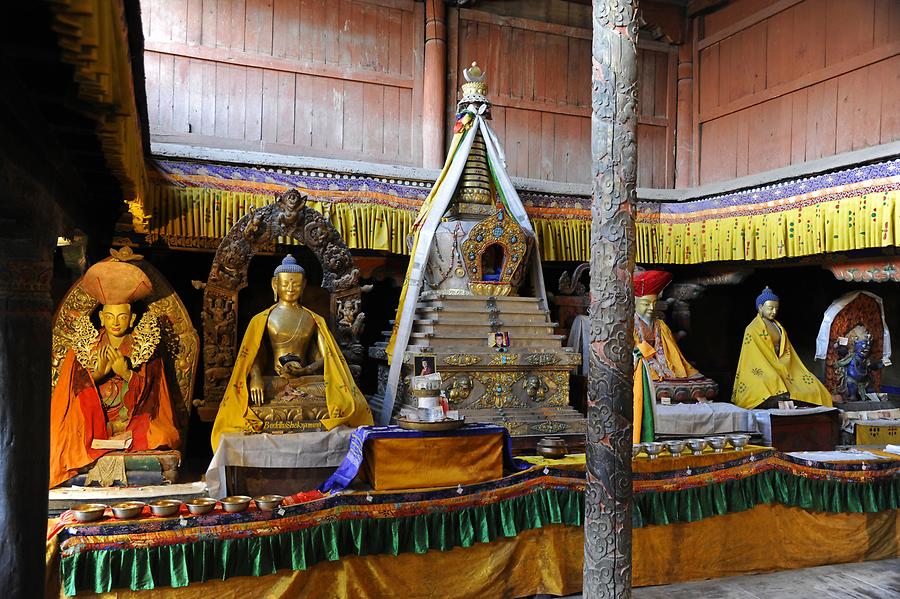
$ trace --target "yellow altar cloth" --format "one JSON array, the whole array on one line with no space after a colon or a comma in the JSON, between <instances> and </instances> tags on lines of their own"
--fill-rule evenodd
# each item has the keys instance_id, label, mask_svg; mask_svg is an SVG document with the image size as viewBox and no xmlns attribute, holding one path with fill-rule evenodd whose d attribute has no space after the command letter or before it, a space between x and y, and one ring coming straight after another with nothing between
<instances>
[{"instance_id":1,"label":"yellow altar cloth","mask_svg":"<svg viewBox=\"0 0 900 599\"><path fill-rule=\"evenodd\" d=\"M776 325L781 329L781 340L777 356L766 325L758 314L745 329L732 395L732 403L746 409L752 409L771 397L788 393L791 399L824 406L832 407L831 395L818 379L806 369L794 350L782 325L775 320Z\"/></svg>"},{"instance_id":2,"label":"yellow altar cloth","mask_svg":"<svg viewBox=\"0 0 900 599\"><path fill-rule=\"evenodd\" d=\"M900 444L900 424L877 424L862 422L855 424L855 434L856 444L861 445L875 445Z\"/></svg>"},{"instance_id":3,"label":"yellow altar cloth","mask_svg":"<svg viewBox=\"0 0 900 599\"><path fill-rule=\"evenodd\" d=\"M374 438L366 443L364 465L369 481L375 490L418 489L472 484L503 478L503 454L504 434L497 433L484 435L460 436L386 438Z\"/></svg>"},{"instance_id":4,"label":"yellow altar cloth","mask_svg":"<svg viewBox=\"0 0 900 599\"><path fill-rule=\"evenodd\" d=\"M239 577L176 588L77 595L105 599L204 599L208 597L263 597L271 599L335 597L429 599L439 595L443 599L501 599L539 594L566 595L582 591L583 528L556 525L525 531L514 537L447 551L431 551L421 555L405 553L396 556L374 555L321 563L305 571L287 571L260 577ZM691 523L678 523L633 530L633 580L636 587L832 564L900 558L900 509L867 514L819 513L775 504L759 505L747 511L722 515ZM59 587L58 550L48 542L48 597L63 597Z\"/></svg>"},{"instance_id":5,"label":"yellow altar cloth","mask_svg":"<svg viewBox=\"0 0 900 599\"><path fill-rule=\"evenodd\" d=\"M314 312L304 308L316 323L318 348L324 360L323 366L329 417L320 420L328 431L341 424L354 427L374 424L372 414L364 397L357 387L347 364L341 352L322 317ZM252 317L244 335L226 391L215 420L212 435L212 447L215 452L221 434L225 432L239 432L243 430L247 421L260 421L248 404L247 377L265 333L267 320L274 306Z\"/></svg>"}]
</instances>

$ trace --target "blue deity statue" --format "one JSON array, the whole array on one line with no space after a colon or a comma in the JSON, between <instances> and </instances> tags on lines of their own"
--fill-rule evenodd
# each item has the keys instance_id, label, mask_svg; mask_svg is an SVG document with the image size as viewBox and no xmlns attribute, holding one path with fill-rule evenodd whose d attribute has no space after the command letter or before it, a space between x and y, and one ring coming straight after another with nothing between
<instances>
[{"instance_id":1,"label":"blue deity statue","mask_svg":"<svg viewBox=\"0 0 900 599\"><path fill-rule=\"evenodd\" d=\"M868 401L866 393L874 391L872 384L872 373L881 369L884 365L882 361L874 362L870 359L871 344L871 338L868 334L865 338L857 340L853 343L852 350L848 350L846 355L841 358L835 363L840 379L840 388L848 401L856 400L861 401Z\"/></svg>"}]
</instances>

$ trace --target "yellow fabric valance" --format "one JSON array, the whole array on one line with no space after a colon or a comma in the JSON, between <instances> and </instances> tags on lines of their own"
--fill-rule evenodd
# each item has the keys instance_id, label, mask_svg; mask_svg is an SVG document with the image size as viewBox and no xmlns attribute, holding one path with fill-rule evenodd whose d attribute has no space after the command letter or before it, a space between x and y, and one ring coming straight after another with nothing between
<instances>
[{"instance_id":1,"label":"yellow fabric valance","mask_svg":"<svg viewBox=\"0 0 900 599\"><path fill-rule=\"evenodd\" d=\"M893 189L874 193L863 193L801 207L777 210L778 206L765 206L757 212L733 216L725 209L709 213L658 214L639 212L637 227L638 262L664 264L691 264L722 261L763 261L861 249L897 246L900 232L897 206L900 190Z\"/></svg>"},{"instance_id":2,"label":"yellow fabric valance","mask_svg":"<svg viewBox=\"0 0 900 599\"><path fill-rule=\"evenodd\" d=\"M688 202L668 203L638 202L635 207L637 262L644 264L692 264L728 261L766 261L853 250L894 246L900 241L899 210L900 189L900 159L768 187ZM308 205L323 214L337 228L350 248L376 250L408 255L407 238L416 215L429 190L427 183L281 169L269 169L158 160L145 210L150 242L162 237L170 246L215 248L222 237L249 209L271 204L276 193L295 186L309 195ZM585 198L526 200L526 208L535 232L543 261L588 261L590 257L590 212Z\"/></svg>"}]
</instances>

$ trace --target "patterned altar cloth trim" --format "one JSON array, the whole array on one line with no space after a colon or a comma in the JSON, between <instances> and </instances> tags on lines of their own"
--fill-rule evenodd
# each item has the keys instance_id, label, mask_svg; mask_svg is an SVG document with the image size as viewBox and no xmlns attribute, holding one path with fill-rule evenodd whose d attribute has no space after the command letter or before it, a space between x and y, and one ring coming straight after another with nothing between
<instances>
[{"instance_id":1,"label":"patterned altar cloth trim","mask_svg":"<svg viewBox=\"0 0 900 599\"><path fill-rule=\"evenodd\" d=\"M237 514L229 514L219 511L203 516L189 516L182 513L179 517L77 524L66 525L60 532L60 550L63 558L87 551L156 547L211 540L220 540L272 535L329 525L338 521L414 518L431 514L459 512L471 508L499 504L544 491L572 492L581 495L584 490L584 473L534 468L494 481L464 487L461 494L457 488L416 492L347 493L284 507L283 512L251 510Z\"/></svg>"},{"instance_id":2,"label":"patterned altar cloth trim","mask_svg":"<svg viewBox=\"0 0 900 599\"><path fill-rule=\"evenodd\" d=\"M379 426L364 426L356 428L351 436L347 455L332 475L321 485L320 490L324 492L338 492L346 488L356 476L363 463L365 446L367 442L379 439L396 438L458 437L462 436L503 435L504 464L507 469L514 470L526 469L527 465L513 458L511 439L507 429L501 426L483 423L471 423L454 430L443 432L429 432L404 429L397 425Z\"/></svg>"},{"instance_id":3,"label":"patterned altar cloth trim","mask_svg":"<svg viewBox=\"0 0 900 599\"><path fill-rule=\"evenodd\" d=\"M83 524L73 523L63 526L60 532L62 557L67 557L85 551L153 547L201 541L275 535L346 520L379 519L394 519L460 511L469 508L500 504L540 492L551 491L583 493L585 484L584 471L536 466L498 480L459 488L406 492L343 493L285 506L282 511L249 510L239 514L229 514L219 511L201 516L187 515L185 510L177 517L122 521L114 520ZM633 475L635 495L661 494L741 480L769 471L777 471L798 478L836 483L867 484L893 480L900 488L900 460L824 463L801 459L773 450L736 455L735 459L706 467L679 469ZM293 501L311 496L303 493L293 497Z\"/></svg>"}]
</instances>

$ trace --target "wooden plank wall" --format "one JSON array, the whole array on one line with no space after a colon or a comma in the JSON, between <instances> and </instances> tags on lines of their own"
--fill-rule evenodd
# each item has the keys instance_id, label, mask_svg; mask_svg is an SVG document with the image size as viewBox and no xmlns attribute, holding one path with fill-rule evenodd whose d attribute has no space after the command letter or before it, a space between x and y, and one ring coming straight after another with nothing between
<instances>
[{"instance_id":1,"label":"wooden plank wall","mask_svg":"<svg viewBox=\"0 0 900 599\"><path fill-rule=\"evenodd\" d=\"M703 18L703 34L699 40L699 74L695 81L699 102L700 143L699 166L700 184L720 181L812 160L900 139L900 2L893 0L741 0Z\"/></svg>"},{"instance_id":2,"label":"wooden plank wall","mask_svg":"<svg viewBox=\"0 0 900 599\"><path fill-rule=\"evenodd\" d=\"M207 146L408 165L421 165L422 42L424 34L423 4L410 0L141 0L145 45L145 67L151 139Z\"/></svg>"},{"instance_id":3,"label":"wooden plank wall","mask_svg":"<svg viewBox=\"0 0 900 599\"><path fill-rule=\"evenodd\" d=\"M456 22L451 15L449 41L451 80L449 109L455 109L463 67L476 60L486 71L493 116L491 123L504 145L509 173L514 176L566 182L587 183L590 179L590 126L591 104L590 88L591 32L587 29L466 9L461 9ZM674 184L674 95L675 57L673 50L660 44L639 50L640 78L638 186L671 188Z\"/></svg>"}]
</instances>

